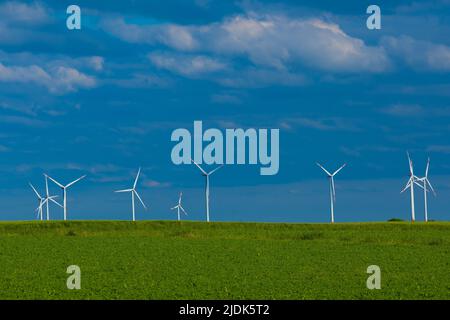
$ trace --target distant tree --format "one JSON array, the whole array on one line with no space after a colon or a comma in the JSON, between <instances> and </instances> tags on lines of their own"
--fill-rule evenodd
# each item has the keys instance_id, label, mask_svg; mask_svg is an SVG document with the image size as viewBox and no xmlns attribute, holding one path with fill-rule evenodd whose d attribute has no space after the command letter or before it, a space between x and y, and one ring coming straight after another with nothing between
<instances>
[{"instance_id":1,"label":"distant tree","mask_svg":"<svg viewBox=\"0 0 450 320\"><path fill-rule=\"evenodd\" d=\"M402 222L405 220L398 218L392 218L387 221L389 222Z\"/></svg>"}]
</instances>

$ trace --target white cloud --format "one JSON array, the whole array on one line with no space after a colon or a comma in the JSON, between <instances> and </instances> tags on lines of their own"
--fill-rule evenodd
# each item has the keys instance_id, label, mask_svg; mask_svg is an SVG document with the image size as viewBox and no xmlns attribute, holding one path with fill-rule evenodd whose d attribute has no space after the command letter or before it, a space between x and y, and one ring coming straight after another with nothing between
<instances>
[{"instance_id":1,"label":"white cloud","mask_svg":"<svg viewBox=\"0 0 450 320\"><path fill-rule=\"evenodd\" d=\"M97 84L95 79L80 72L76 69L68 67L63 67L61 66L56 69L53 74L53 79L55 82L54 84L49 86L50 91L54 93L60 93L73 92L78 90L78 88L92 88Z\"/></svg>"},{"instance_id":2,"label":"white cloud","mask_svg":"<svg viewBox=\"0 0 450 320\"><path fill-rule=\"evenodd\" d=\"M104 30L112 34L122 40L128 42L133 43L156 44L161 43L173 48L180 50L190 50L196 47L196 43L190 31L185 27L174 24L136 25L127 23L121 18L107 18L102 21L102 26Z\"/></svg>"},{"instance_id":3,"label":"white cloud","mask_svg":"<svg viewBox=\"0 0 450 320\"><path fill-rule=\"evenodd\" d=\"M157 68L167 70L173 73L192 78L202 79L206 78L230 88L259 88L271 85L295 86L304 85L307 81L303 75L296 73L291 73L285 70L276 70L272 68L259 67L259 68L251 66L238 69L219 59L209 57L202 55L198 55L167 52L149 53L148 58Z\"/></svg>"},{"instance_id":4,"label":"white cloud","mask_svg":"<svg viewBox=\"0 0 450 320\"><path fill-rule=\"evenodd\" d=\"M0 81L9 82L23 82L48 83L51 79L50 75L44 70L40 66L33 65L25 67L19 66L7 67L0 63Z\"/></svg>"},{"instance_id":5,"label":"white cloud","mask_svg":"<svg viewBox=\"0 0 450 320\"><path fill-rule=\"evenodd\" d=\"M215 59L200 55L186 55L167 53L152 53L147 56L153 64L160 69L164 69L186 76L194 76L211 73L212 73L226 69L226 64L216 59Z\"/></svg>"},{"instance_id":6,"label":"white cloud","mask_svg":"<svg viewBox=\"0 0 450 320\"><path fill-rule=\"evenodd\" d=\"M10 1L0 4L0 43L5 44L20 44L28 41L32 39L36 40L37 38L41 39L45 38L41 32L37 31L37 27L51 22L51 18L48 9L38 2L26 3L22 3L15 1Z\"/></svg>"},{"instance_id":7,"label":"white cloud","mask_svg":"<svg viewBox=\"0 0 450 320\"><path fill-rule=\"evenodd\" d=\"M0 5L0 20L8 24L12 23L16 23L21 25L26 24L42 24L48 22L50 18L47 9L41 4L37 2L28 3L22 3L15 1L8 1Z\"/></svg>"},{"instance_id":8,"label":"white cloud","mask_svg":"<svg viewBox=\"0 0 450 320\"><path fill-rule=\"evenodd\" d=\"M142 183L142 185L145 187L152 188L169 187L171 186L171 183L167 182L162 182L154 180L147 180Z\"/></svg>"},{"instance_id":9,"label":"white cloud","mask_svg":"<svg viewBox=\"0 0 450 320\"><path fill-rule=\"evenodd\" d=\"M408 36L402 36L400 37L386 37L382 39L382 44L390 54L396 56L410 67L419 70L441 71L446 72L450 71L450 47L442 44L436 44L429 42L416 40Z\"/></svg>"},{"instance_id":10,"label":"white cloud","mask_svg":"<svg viewBox=\"0 0 450 320\"><path fill-rule=\"evenodd\" d=\"M104 29L123 40L134 43L143 43L152 45L163 44L173 49L192 52L196 51L207 52L222 56L246 57L256 65L273 68L280 70L288 70L299 64L303 66L334 72L383 72L390 68L389 60L383 48L368 46L361 40L348 35L337 25L318 19L292 18L283 15L257 14L231 16L221 22L204 25L186 26L171 24L139 25L131 24L119 19L103 21Z\"/></svg>"},{"instance_id":11,"label":"white cloud","mask_svg":"<svg viewBox=\"0 0 450 320\"><path fill-rule=\"evenodd\" d=\"M104 58L99 56L93 56L88 58L87 59L87 63L89 67L96 71L102 71L104 67Z\"/></svg>"},{"instance_id":12,"label":"white cloud","mask_svg":"<svg viewBox=\"0 0 450 320\"><path fill-rule=\"evenodd\" d=\"M351 37L343 32L338 25L326 22L319 19L305 19L299 18L295 19L280 15L278 16L268 15L256 16L237 16L226 20L221 24L211 28L211 40L214 36L215 41L208 41L212 44L212 48L216 53L245 54L254 64L269 66L279 69L289 68L290 65L299 63L306 66L328 71L341 72L357 72L361 71L376 72L384 71L389 68L389 62L387 56L382 48L366 46L362 40Z\"/></svg>"},{"instance_id":13,"label":"white cloud","mask_svg":"<svg viewBox=\"0 0 450 320\"><path fill-rule=\"evenodd\" d=\"M96 80L93 78L82 73L74 68L62 66L54 67L49 70L45 70L41 67L37 65L21 66L6 66L0 62L0 82L21 83L27 83L44 86L52 93L57 94L63 94L76 91L80 88L93 88L96 84Z\"/></svg>"}]
</instances>

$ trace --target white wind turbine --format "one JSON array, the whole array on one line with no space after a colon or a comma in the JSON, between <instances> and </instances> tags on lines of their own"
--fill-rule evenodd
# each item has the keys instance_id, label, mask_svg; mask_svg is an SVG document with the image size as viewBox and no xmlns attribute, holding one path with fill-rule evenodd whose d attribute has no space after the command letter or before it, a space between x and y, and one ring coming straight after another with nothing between
<instances>
[{"instance_id":1,"label":"white wind turbine","mask_svg":"<svg viewBox=\"0 0 450 320\"><path fill-rule=\"evenodd\" d=\"M140 175L141 169L140 167L139 169L132 188L130 189L126 189L114 191L117 193L130 192L131 192L132 198L132 221L135 221L135 196L138 198L144 208L147 209L147 208L143 201L136 190L138 180Z\"/></svg>"},{"instance_id":2,"label":"white wind turbine","mask_svg":"<svg viewBox=\"0 0 450 320\"><path fill-rule=\"evenodd\" d=\"M206 180L205 194L206 210L207 222L211 221L210 220L209 201L209 177L218 170L224 166L222 165L209 172L207 172L203 169L195 161L191 159L191 160L199 169Z\"/></svg>"},{"instance_id":3,"label":"white wind turbine","mask_svg":"<svg viewBox=\"0 0 450 320\"><path fill-rule=\"evenodd\" d=\"M414 175L413 163L410 157L409 152L407 152L408 161L409 163L410 177L405 187L401 192L401 193L405 192L408 188L410 189L411 205L411 219L413 223L415 220L415 205L414 190L414 186L415 184L421 187L423 187L416 181L420 181L418 177Z\"/></svg>"},{"instance_id":4,"label":"white wind turbine","mask_svg":"<svg viewBox=\"0 0 450 320\"><path fill-rule=\"evenodd\" d=\"M330 201L331 219L331 223L334 223L334 204L336 200L336 194L335 189L334 176L343 169L346 165L347 164L344 164L332 174L324 168L321 164L317 163L317 164L327 175L329 179L330 183Z\"/></svg>"},{"instance_id":5,"label":"white wind turbine","mask_svg":"<svg viewBox=\"0 0 450 320\"><path fill-rule=\"evenodd\" d=\"M44 176L52 181L63 190L63 204L64 216L64 220L67 220L67 189L73 185L77 182L81 180L87 176L85 175L84 175L66 185L63 185L48 175L46 174L44 174Z\"/></svg>"},{"instance_id":6,"label":"white wind turbine","mask_svg":"<svg viewBox=\"0 0 450 320\"><path fill-rule=\"evenodd\" d=\"M41 221L43 220L43 207L46 203L48 209L48 201L52 201L53 202L59 206L62 207L62 205L55 201L54 198L57 198L57 196L49 196L47 192L45 197L42 197L31 183L29 183L30 186L33 190L37 197L39 201L39 204L37 209L36 210ZM49 215L47 210L47 220L49 220Z\"/></svg>"},{"instance_id":7,"label":"white wind turbine","mask_svg":"<svg viewBox=\"0 0 450 320\"><path fill-rule=\"evenodd\" d=\"M182 192L180 192L179 197L178 204L170 209L173 210L177 209L178 222L179 220L180 222L180 211L182 211L186 216L187 214L187 213L182 206L181 201L182 203Z\"/></svg>"},{"instance_id":8,"label":"white wind turbine","mask_svg":"<svg viewBox=\"0 0 450 320\"><path fill-rule=\"evenodd\" d=\"M424 202L425 222L429 221L428 220L428 212L427 197L428 187L430 188L433 193L434 196L436 196L436 193L430 182L428 178L429 167L430 163L430 158L428 158L425 172L425 176L419 179L422 183L422 187L424 191Z\"/></svg>"}]
</instances>

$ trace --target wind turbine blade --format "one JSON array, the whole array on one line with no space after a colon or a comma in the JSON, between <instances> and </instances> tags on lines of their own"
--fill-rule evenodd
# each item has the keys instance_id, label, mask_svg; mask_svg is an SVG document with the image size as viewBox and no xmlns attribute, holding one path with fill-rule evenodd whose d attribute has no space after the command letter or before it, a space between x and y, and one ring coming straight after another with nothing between
<instances>
[{"instance_id":1,"label":"wind turbine blade","mask_svg":"<svg viewBox=\"0 0 450 320\"><path fill-rule=\"evenodd\" d=\"M320 163L316 163L328 176L332 176Z\"/></svg>"},{"instance_id":2,"label":"wind turbine blade","mask_svg":"<svg viewBox=\"0 0 450 320\"><path fill-rule=\"evenodd\" d=\"M432 191L434 195L435 197L436 195L436 193L433 187L428 179L429 178L425 178L425 184L426 182Z\"/></svg>"},{"instance_id":3,"label":"wind turbine blade","mask_svg":"<svg viewBox=\"0 0 450 320\"><path fill-rule=\"evenodd\" d=\"M211 175L217 171L224 166L223 164L221 165L208 173L208 175Z\"/></svg>"},{"instance_id":4,"label":"wind turbine blade","mask_svg":"<svg viewBox=\"0 0 450 320\"><path fill-rule=\"evenodd\" d=\"M138 172L133 185L133 189L134 189L136 188L139 177L140 175L141 169L139 166Z\"/></svg>"},{"instance_id":5,"label":"wind turbine blade","mask_svg":"<svg viewBox=\"0 0 450 320\"><path fill-rule=\"evenodd\" d=\"M61 188L65 188L65 186L64 186L60 183L48 175L46 173L45 176Z\"/></svg>"},{"instance_id":6,"label":"wind turbine blade","mask_svg":"<svg viewBox=\"0 0 450 320\"><path fill-rule=\"evenodd\" d=\"M421 188L422 189L424 189L424 187L416 181L414 181L414 185L415 184Z\"/></svg>"},{"instance_id":7,"label":"wind turbine blade","mask_svg":"<svg viewBox=\"0 0 450 320\"><path fill-rule=\"evenodd\" d=\"M46 203L48 202L49 198L46 198L42 200L41 206L42 206Z\"/></svg>"},{"instance_id":8,"label":"wind turbine blade","mask_svg":"<svg viewBox=\"0 0 450 320\"><path fill-rule=\"evenodd\" d=\"M63 208L63 206L59 203L53 199L55 197L52 197L48 198L48 199L60 207Z\"/></svg>"},{"instance_id":9,"label":"wind turbine blade","mask_svg":"<svg viewBox=\"0 0 450 320\"><path fill-rule=\"evenodd\" d=\"M343 169L347 164L345 162L340 168L333 173L333 177L335 175Z\"/></svg>"},{"instance_id":10,"label":"wind turbine blade","mask_svg":"<svg viewBox=\"0 0 450 320\"><path fill-rule=\"evenodd\" d=\"M174 210L178 208L178 204L177 206L175 206L171 208L170 209L170 210Z\"/></svg>"},{"instance_id":11,"label":"wind turbine blade","mask_svg":"<svg viewBox=\"0 0 450 320\"><path fill-rule=\"evenodd\" d=\"M113 191L116 193L130 192L134 190L132 189L125 189L121 190Z\"/></svg>"},{"instance_id":12,"label":"wind turbine blade","mask_svg":"<svg viewBox=\"0 0 450 320\"><path fill-rule=\"evenodd\" d=\"M185 215L189 215L187 213L181 205L180 208L183 212Z\"/></svg>"},{"instance_id":13,"label":"wind turbine blade","mask_svg":"<svg viewBox=\"0 0 450 320\"><path fill-rule=\"evenodd\" d=\"M67 188L71 186L77 182L81 180L87 176L85 175L84 175L79 178L71 182L64 187Z\"/></svg>"},{"instance_id":14,"label":"wind turbine blade","mask_svg":"<svg viewBox=\"0 0 450 320\"><path fill-rule=\"evenodd\" d=\"M35 188L30 182L29 184L30 186L33 190L39 199L41 199L42 198Z\"/></svg>"},{"instance_id":15,"label":"wind turbine blade","mask_svg":"<svg viewBox=\"0 0 450 320\"><path fill-rule=\"evenodd\" d=\"M403 193L404 192L410 187L411 183L411 177L408 181L408 182L404 188L400 193Z\"/></svg>"},{"instance_id":16,"label":"wind turbine blade","mask_svg":"<svg viewBox=\"0 0 450 320\"><path fill-rule=\"evenodd\" d=\"M429 169L430 163L430 158L428 158L427 163L425 174L425 178L429 177L428 176Z\"/></svg>"},{"instance_id":17,"label":"wind turbine blade","mask_svg":"<svg viewBox=\"0 0 450 320\"><path fill-rule=\"evenodd\" d=\"M141 203L146 210L147 208L146 206L139 195L136 190L133 190L133 191Z\"/></svg>"},{"instance_id":18,"label":"wind turbine blade","mask_svg":"<svg viewBox=\"0 0 450 320\"><path fill-rule=\"evenodd\" d=\"M407 154L410 170L410 174L413 175L413 163L410 156L409 152L407 150Z\"/></svg>"},{"instance_id":19,"label":"wind turbine blade","mask_svg":"<svg viewBox=\"0 0 450 320\"><path fill-rule=\"evenodd\" d=\"M206 171L201 168L199 164L198 164L192 159L191 158L192 163L194 163L204 175L207 175Z\"/></svg>"}]
</instances>

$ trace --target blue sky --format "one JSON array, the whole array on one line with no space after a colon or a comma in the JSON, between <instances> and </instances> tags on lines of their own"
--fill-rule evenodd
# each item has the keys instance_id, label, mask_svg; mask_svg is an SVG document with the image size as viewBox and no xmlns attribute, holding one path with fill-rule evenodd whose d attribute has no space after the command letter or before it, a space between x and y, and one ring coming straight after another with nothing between
<instances>
[{"instance_id":1,"label":"blue sky","mask_svg":"<svg viewBox=\"0 0 450 320\"><path fill-rule=\"evenodd\" d=\"M82 30L69 31L65 24L67 3L52 1L0 1L0 220L33 220L36 199L26 183L30 181L43 191L45 172L66 183L85 173L88 177L69 191L69 219L130 219L130 197L111 191L129 187L139 166L144 168L139 190L150 211L137 210L137 219L173 219L176 215L168 209L176 203L179 190L184 192L184 205L192 220L204 220L203 179L192 165L175 166L170 159L172 130L183 127L192 130L193 120L202 120L205 127L224 128L280 128L280 172L274 176L260 176L258 166L227 166L212 177L211 216L213 221L260 221L329 222L328 182L314 162L319 161L332 170L347 161L348 165L337 177L336 221L381 221L394 217L409 219L409 197L399 193L408 178L406 150L411 152L418 175L423 175L427 156L431 157L430 179L439 195L429 202L431 219L448 220L450 205L450 37L450 1L379 1L382 13L382 30L367 30L366 25L368 1L283 1L248 1L181 0L177 1L76 1L82 12ZM424 216L420 194L417 201L419 220ZM62 218L61 210L52 207L51 216ZM52 193L60 191L52 185Z\"/></svg>"}]
</instances>

